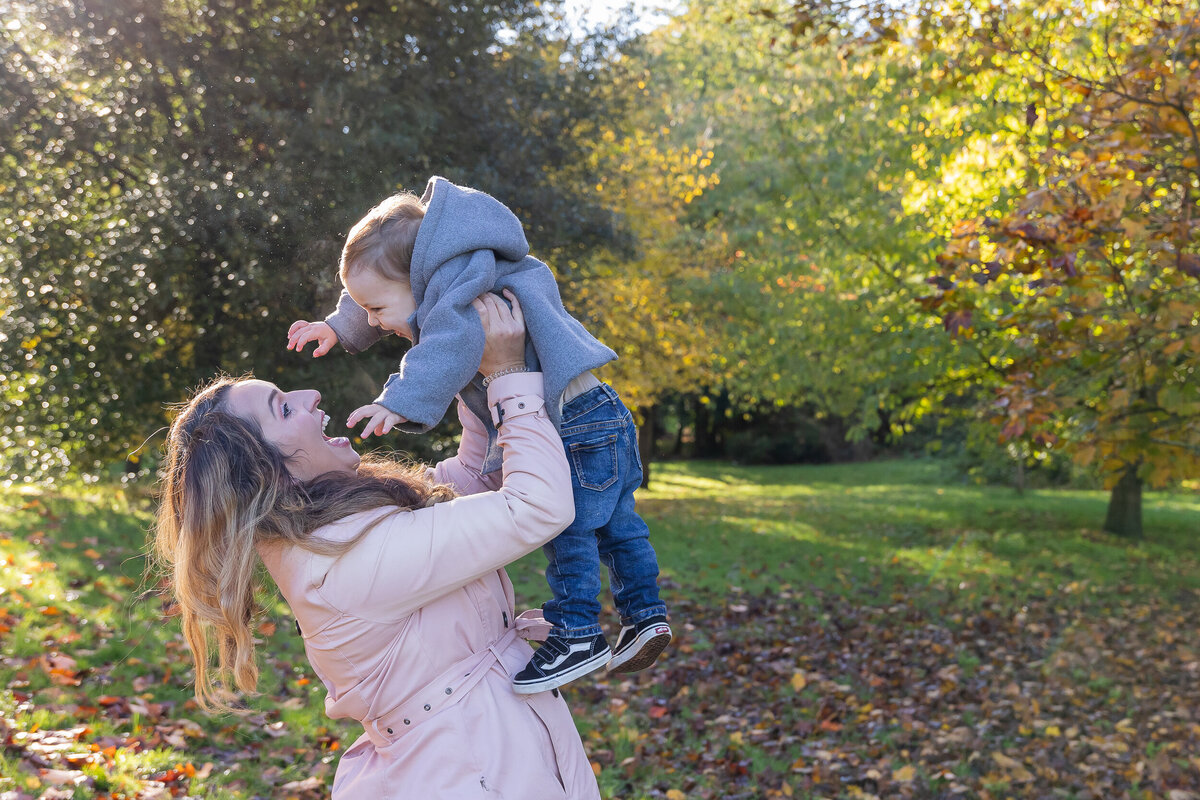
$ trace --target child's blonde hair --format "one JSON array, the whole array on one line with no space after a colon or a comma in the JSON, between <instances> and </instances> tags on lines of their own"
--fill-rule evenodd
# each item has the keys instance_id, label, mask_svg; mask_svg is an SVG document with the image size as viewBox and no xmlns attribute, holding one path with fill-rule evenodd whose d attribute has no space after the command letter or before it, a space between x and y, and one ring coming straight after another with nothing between
<instances>
[{"instance_id":1,"label":"child's blonde hair","mask_svg":"<svg viewBox=\"0 0 1200 800\"><path fill-rule=\"evenodd\" d=\"M341 256L339 274L343 284L350 274L364 268L373 270L384 278L408 282L413 251L419 228L426 210L418 197L410 191L388 197L373 208L351 228Z\"/></svg>"}]
</instances>

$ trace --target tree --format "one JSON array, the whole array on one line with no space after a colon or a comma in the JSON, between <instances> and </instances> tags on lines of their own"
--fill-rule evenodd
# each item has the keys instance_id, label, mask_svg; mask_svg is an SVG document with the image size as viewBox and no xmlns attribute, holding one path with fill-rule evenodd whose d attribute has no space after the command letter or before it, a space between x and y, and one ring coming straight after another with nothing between
<instances>
[{"instance_id":1,"label":"tree","mask_svg":"<svg viewBox=\"0 0 1200 800\"><path fill-rule=\"evenodd\" d=\"M431 173L489 189L527 221L535 252L574 252L611 237L611 212L575 188L588 182L547 181L558 169L581 175L587 152L569 133L592 115L604 115L589 90L605 78L598 62L560 58L566 50L539 4L517 0L485 5L366 0L322 5L284 0L256 4L216 0L197 6L177 0L52 0L11 4L0 38L4 75L0 87L0 216L8 229L0 248L0 475L10 480L60 472L70 464L88 471L120 459L166 420L165 405L218 370L239 373L250 367L267 380L332 387L326 405L347 410L372 395L400 353L387 343L354 360L332 355L318 362L283 352L284 333L293 318L323 314L336 296L336 258L344 232L370 206L399 187L420 189Z\"/></svg>"},{"instance_id":2,"label":"tree","mask_svg":"<svg viewBox=\"0 0 1200 800\"><path fill-rule=\"evenodd\" d=\"M988 53L993 71L1028 75L1036 94L1028 108L1031 128L1041 116L1045 142L1033 181L1013 208L962 222L944 254L936 292L927 299L951 333L984 349L1001 377L992 411L1004 439L1022 439L1068 452L1080 463L1097 465L1112 491L1105 529L1124 535L1141 536L1141 486L1159 486L1200 471L1200 261L1196 206L1200 177L1197 99L1200 95L1200 27L1190 3L1138 1L1123 3L1024 3L1003 13L990 7L977 9L981 23L972 35Z\"/></svg>"},{"instance_id":3,"label":"tree","mask_svg":"<svg viewBox=\"0 0 1200 800\"><path fill-rule=\"evenodd\" d=\"M728 0L696 5L648 39L655 78L669 100L659 123L679 138L703 134L711 140L719 186L710 187L690 205L683 221L718 240L700 303L722 319L714 376L735 402L729 413L762 405L808 405L816 414L846 418L852 438L900 436L920 417L946 408L943 398L972 390L987 377L988 366L978 353L952 348L936 323L913 304L955 219L982 199L1004 194L1022 153L1010 146L1012 121L1024 112L990 94L947 90L939 80L948 67L939 47L914 48L922 22L916 16L890 15L877 34L858 36L839 28L837 14L825 20L801 5ZM1005 164L1005 170L984 170L988 162Z\"/></svg>"}]
</instances>

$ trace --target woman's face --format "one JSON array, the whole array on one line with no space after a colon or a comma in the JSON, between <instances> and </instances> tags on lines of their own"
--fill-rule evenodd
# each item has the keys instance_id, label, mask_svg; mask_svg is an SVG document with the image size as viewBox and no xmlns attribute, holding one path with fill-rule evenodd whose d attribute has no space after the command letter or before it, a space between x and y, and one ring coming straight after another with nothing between
<instances>
[{"instance_id":1,"label":"woman's face","mask_svg":"<svg viewBox=\"0 0 1200 800\"><path fill-rule=\"evenodd\" d=\"M355 473L361 460L346 437L330 438L322 432L330 417L318 408L320 393L314 390L301 390L283 393L273 384L260 380L246 380L231 387L227 396L227 409L240 417L253 420L260 426L266 440L275 445L288 458L287 465L289 471L297 480L306 481L329 472Z\"/></svg>"}]
</instances>

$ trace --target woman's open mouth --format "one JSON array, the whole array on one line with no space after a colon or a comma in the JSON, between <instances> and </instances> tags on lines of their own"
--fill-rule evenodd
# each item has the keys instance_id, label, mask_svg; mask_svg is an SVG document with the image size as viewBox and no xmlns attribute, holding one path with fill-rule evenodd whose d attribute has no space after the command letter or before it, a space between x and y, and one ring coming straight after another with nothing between
<instances>
[{"instance_id":1,"label":"woman's open mouth","mask_svg":"<svg viewBox=\"0 0 1200 800\"><path fill-rule=\"evenodd\" d=\"M324 433L331 420L330 416L321 410L322 417L321 434L324 439L330 446L337 447L346 447L350 446L350 440L346 437L330 437Z\"/></svg>"}]
</instances>

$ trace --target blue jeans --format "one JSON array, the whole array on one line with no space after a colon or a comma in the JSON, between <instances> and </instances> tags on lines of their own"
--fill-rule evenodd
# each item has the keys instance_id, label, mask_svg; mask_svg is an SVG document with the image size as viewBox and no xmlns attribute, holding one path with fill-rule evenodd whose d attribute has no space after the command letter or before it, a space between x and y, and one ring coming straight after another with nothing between
<instances>
[{"instance_id":1,"label":"blue jeans","mask_svg":"<svg viewBox=\"0 0 1200 800\"><path fill-rule=\"evenodd\" d=\"M645 521L635 512L634 491L641 485L642 471L636 430L630 413L612 388L605 383L570 400L563 408L560 432L570 466L576 514L573 524L543 547L549 563L545 573L554 598L543 606L545 618L553 624L553 636L593 636L601 633L599 593L601 589L599 565L603 561L609 572L610 588L623 625L632 625L653 616L667 614L657 589L658 566Z\"/></svg>"}]
</instances>

